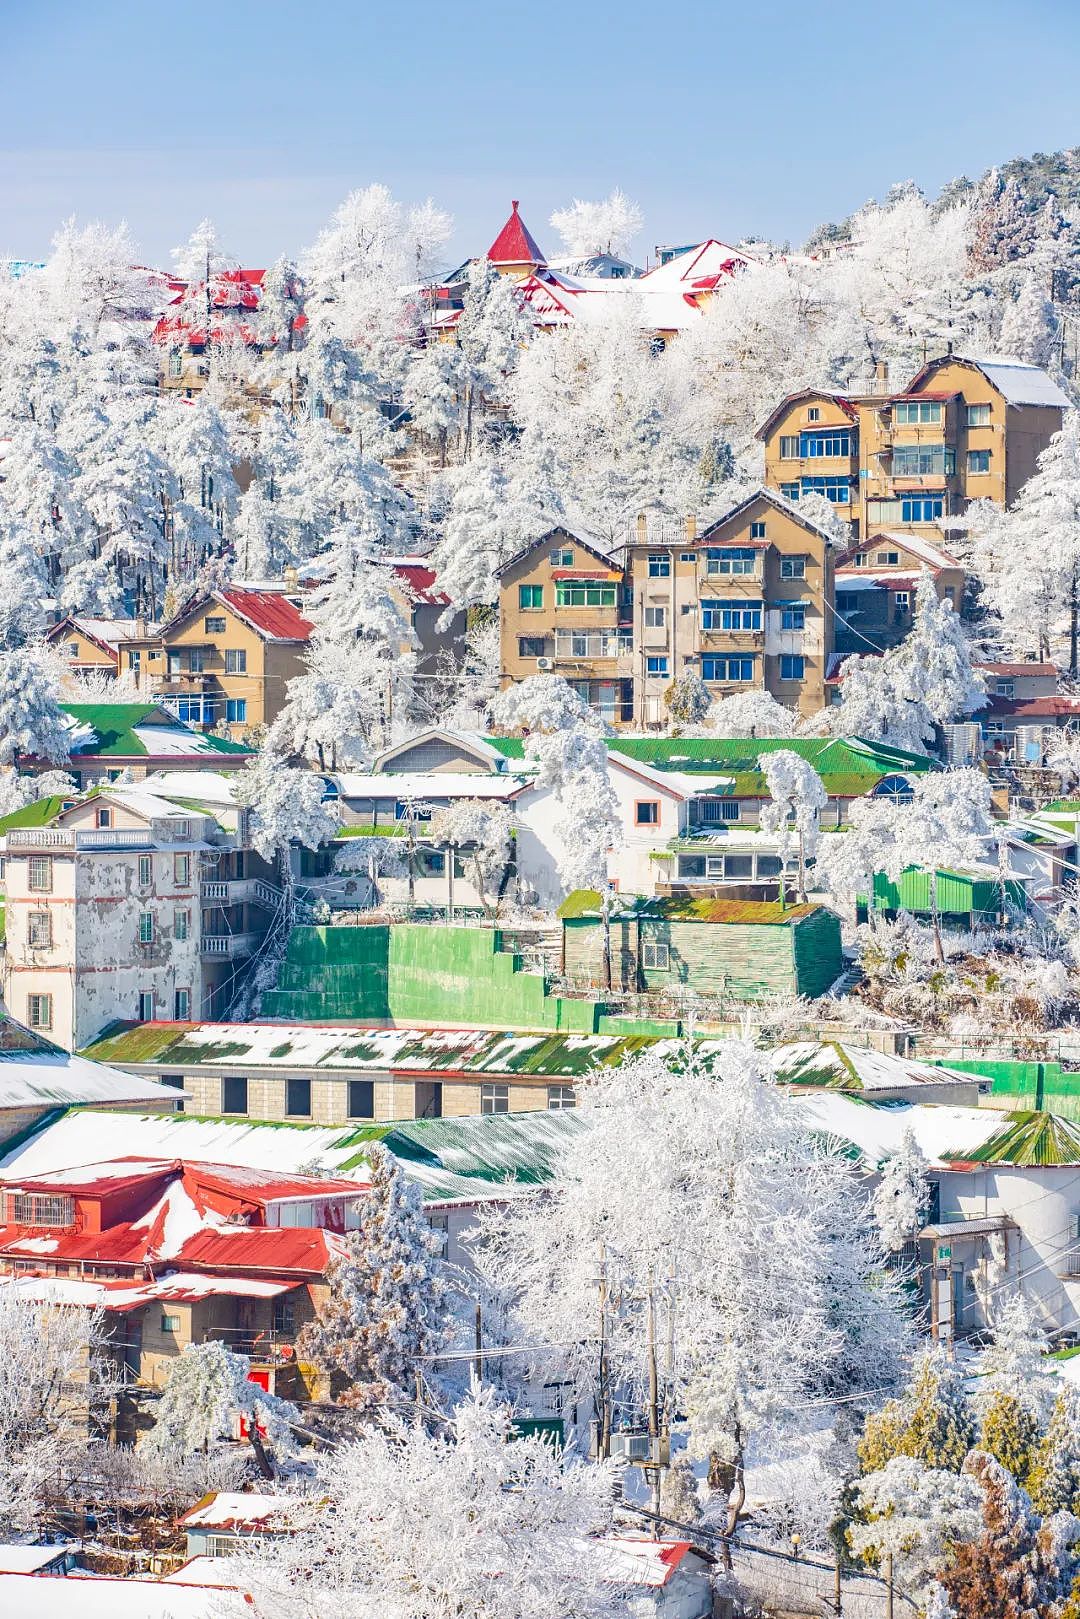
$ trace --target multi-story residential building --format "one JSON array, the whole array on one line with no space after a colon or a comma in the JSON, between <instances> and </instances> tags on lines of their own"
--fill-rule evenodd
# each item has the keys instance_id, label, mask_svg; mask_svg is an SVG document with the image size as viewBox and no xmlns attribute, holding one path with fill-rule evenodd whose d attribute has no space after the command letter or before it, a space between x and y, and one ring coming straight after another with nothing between
<instances>
[{"instance_id":1,"label":"multi-story residential building","mask_svg":"<svg viewBox=\"0 0 1080 1619\"><path fill-rule=\"evenodd\" d=\"M665 694L676 677L693 670L718 697L756 686L806 715L824 706L826 668L832 649L832 559L826 534L769 491L761 489L699 535L694 518L676 533L665 527L656 532L642 517L632 540L612 552L558 527L509 560L500 571L501 676L504 685L544 670L561 674L605 719L616 725L657 726L666 722Z\"/></svg>"},{"instance_id":2,"label":"multi-story residential building","mask_svg":"<svg viewBox=\"0 0 1080 1619\"><path fill-rule=\"evenodd\" d=\"M143 638L148 626L132 618L102 619L78 615L65 617L46 631L45 640L63 651L73 675L93 674L113 679L120 671L120 647L130 638Z\"/></svg>"},{"instance_id":3,"label":"multi-story residential building","mask_svg":"<svg viewBox=\"0 0 1080 1619\"><path fill-rule=\"evenodd\" d=\"M151 787L117 787L59 807L44 824L29 824L21 811L0 822L6 899L4 1000L16 1016L69 1051L85 1044L118 1017L185 1020L223 1012L231 1003L239 978L281 899L265 863L247 847L246 813L229 803L197 804L198 776L180 774L180 793L165 798Z\"/></svg>"},{"instance_id":4,"label":"multi-story residential building","mask_svg":"<svg viewBox=\"0 0 1080 1619\"><path fill-rule=\"evenodd\" d=\"M883 652L903 639L912 625L916 593L922 571L930 571L939 596L960 612L963 602L966 573L958 559L924 534L901 531L885 531L857 542L837 559L835 570L835 651L840 654Z\"/></svg>"},{"instance_id":5,"label":"multi-story residential building","mask_svg":"<svg viewBox=\"0 0 1080 1619\"><path fill-rule=\"evenodd\" d=\"M756 435L764 444L766 484L793 502L812 491L825 495L851 524L854 537L863 538L884 531L928 528L964 511L969 502L981 497L1009 507L1034 471L1038 457L1060 427L1069 398L1042 369L1013 358L975 359L947 353L926 363L901 392L890 391L883 373L877 391L858 397L811 389L786 397L769 416Z\"/></svg>"}]
</instances>

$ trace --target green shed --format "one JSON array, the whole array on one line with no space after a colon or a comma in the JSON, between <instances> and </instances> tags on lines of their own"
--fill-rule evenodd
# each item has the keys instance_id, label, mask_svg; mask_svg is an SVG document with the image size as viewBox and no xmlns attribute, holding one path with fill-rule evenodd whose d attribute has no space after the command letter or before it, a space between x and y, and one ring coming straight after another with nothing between
<instances>
[{"instance_id":1,"label":"green shed","mask_svg":"<svg viewBox=\"0 0 1080 1619\"><path fill-rule=\"evenodd\" d=\"M938 913L944 919L952 919L968 925L996 925L1001 909L1001 883L997 876L986 873L941 869L936 872ZM911 866L895 881L880 873L875 875L873 886L873 903L876 910L929 915L932 910L929 871ZM1022 883L1009 879L1005 884L1008 901L1019 909L1026 909L1026 893Z\"/></svg>"}]
</instances>

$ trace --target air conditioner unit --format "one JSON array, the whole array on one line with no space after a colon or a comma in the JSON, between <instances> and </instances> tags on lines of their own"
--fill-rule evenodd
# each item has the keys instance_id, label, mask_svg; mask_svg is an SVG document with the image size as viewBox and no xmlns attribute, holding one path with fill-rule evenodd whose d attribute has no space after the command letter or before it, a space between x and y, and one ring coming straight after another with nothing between
<instances>
[{"instance_id":1,"label":"air conditioner unit","mask_svg":"<svg viewBox=\"0 0 1080 1619\"><path fill-rule=\"evenodd\" d=\"M550 657L538 657L536 662L538 670L550 672L554 667L554 660Z\"/></svg>"},{"instance_id":2,"label":"air conditioner unit","mask_svg":"<svg viewBox=\"0 0 1080 1619\"><path fill-rule=\"evenodd\" d=\"M610 1435L610 1454L613 1459L634 1463L646 1462L650 1460L652 1451L652 1441L648 1433L616 1431Z\"/></svg>"}]
</instances>

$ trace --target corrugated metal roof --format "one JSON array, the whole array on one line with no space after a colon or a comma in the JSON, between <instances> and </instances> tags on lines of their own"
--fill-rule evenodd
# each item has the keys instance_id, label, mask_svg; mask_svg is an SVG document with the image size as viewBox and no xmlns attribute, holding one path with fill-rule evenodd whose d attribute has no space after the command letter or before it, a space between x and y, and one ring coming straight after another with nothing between
<instances>
[{"instance_id":1,"label":"corrugated metal roof","mask_svg":"<svg viewBox=\"0 0 1080 1619\"><path fill-rule=\"evenodd\" d=\"M947 1151L941 1154L942 1158L956 1163L1009 1164L1017 1166L1067 1167L1080 1164L1080 1126L1057 1114L1031 1111L1012 1114L1008 1125L974 1149Z\"/></svg>"}]
</instances>

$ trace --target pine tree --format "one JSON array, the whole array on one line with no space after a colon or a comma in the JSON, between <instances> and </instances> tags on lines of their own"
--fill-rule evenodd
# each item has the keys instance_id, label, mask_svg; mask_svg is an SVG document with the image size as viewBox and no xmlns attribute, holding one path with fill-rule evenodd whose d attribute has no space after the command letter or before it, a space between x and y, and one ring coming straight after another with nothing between
<instances>
[{"instance_id":1,"label":"pine tree","mask_svg":"<svg viewBox=\"0 0 1080 1619\"><path fill-rule=\"evenodd\" d=\"M915 1358L909 1390L868 1417L858 1451L863 1473L879 1472L895 1456L914 1457L928 1468L959 1471L976 1438L975 1422L967 1399L964 1376L939 1348L924 1350Z\"/></svg>"},{"instance_id":2,"label":"pine tree","mask_svg":"<svg viewBox=\"0 0 1080 1619\"><path fill-rule=\"evenodd\" d=\"M446 1334L448 1281L440 1255L441 1241L424 1216L420 1194L388 1151L377 1143L367 1151L371 1188L358 1205L359 1226L345 1238L348 1254L335 1262L329 1272L330 1296L319 1318L304 1328L298 1340L298 1352L327 1370L340 1390L340 1400L370 1416L381 1410L410 1408L418 1369L428 1372L422 1361L440 1348Z\"/></svg>"},{"instance_id":3,"label":"pine tree","mask_svg":"<svg viewBox=\"0 0 1080 1619\"><path fill-rule=\"evenodd\" d=\"M249 1380L250 1360L246 1355L234 1353L217 1339L199 1343L186 1345L170 1369L169 1380L157 1408L154 1427L144 1442L149 1448L186 1455L200 1449L213 1450L235 1438L238 1422L243 1419L264 1476L272 1476L271 1458L285 1459L294 1449L291 1424L299 1419L295 1405L270 1394Z\"/></svg>"},{"instance_id":4,"label":"pine tree","mask_svg":"<svg viewBox=\"0 0 1080 1619\"><path fill-rule=\"evenodd\" d=\"M48 671L41 656L24 647L17 651L0 652L0 765L14 764L26 756L56 764L65 763L69 756L69 730Z\"/></svg>"},{"instance_id":5,"label":"pine tree","mask_svg":"<svg viewBox=\"0 0 1080 1619\"><path fill-rule=\"evenodd\" d=\"M1020 1484L1027 1485L1032 1469L1039 1437L1039 1425L1030 1410L1014 1395L998 1391L987 1402L982 1413L979 1439L980 1447L995 1458Z\"/></svg>"},{"instance_id":6,"label":"pine tree","mask_svg":"<svg viewBox=\"0 0 1080 1619\"><path fill-rule=\"evenodd\" d=\"M1044 1516L1059 1511L1077 1512L1080 1507L1080 1388L1071 1383L1064 1383L1057 1396L1046 1432L1036 1450L1027 1484L1033 1503Z\"/></svg>"},{"instance_id":7,"label":"pine tree","mask_svg":"<svg viewBox=\"0 0 1080 1619\"><path fill-rule=\"evenodd\" d=\"M964 1469L978 1481L983 1494L983 1529L978 1538L956 1546L951 1565L939 1578L959 1619L1058 1619L1076 1572L1076 1560L1067 1544L1066 1523L1040 1522L1032 1509L1030 1500L1000 1463L985 1453L976 1451L968 1458Z\"/></svg>"}]
</instances>

